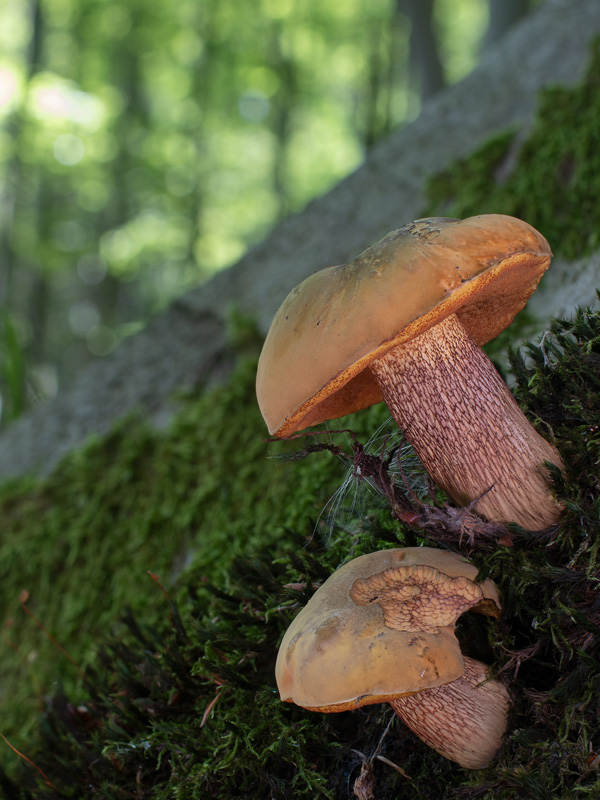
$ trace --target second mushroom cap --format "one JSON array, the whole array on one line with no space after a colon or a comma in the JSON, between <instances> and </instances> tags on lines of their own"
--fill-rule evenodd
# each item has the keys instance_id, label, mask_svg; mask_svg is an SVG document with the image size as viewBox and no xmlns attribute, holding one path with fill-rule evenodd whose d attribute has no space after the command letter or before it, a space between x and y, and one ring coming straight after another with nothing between
<instances>
[{"instance_id":1,"label":"second mushroom cap","mask_svg":"<svg viewBox=\"0 0 600 800\"><path fill-rule=\"evenodd\" d=\"M454 633L454 622L465 610L472 609L494 616L500 613L499 595L492 582L475 583L478 568L454 553L426 547L415 547L380 551L358 557L334 572L315 594L289 627L280 646L275 674L281 698L312 710L339 711L379 702L451 682L464 674L464 663L459 644Z\"/></svg>"}]
</instances>

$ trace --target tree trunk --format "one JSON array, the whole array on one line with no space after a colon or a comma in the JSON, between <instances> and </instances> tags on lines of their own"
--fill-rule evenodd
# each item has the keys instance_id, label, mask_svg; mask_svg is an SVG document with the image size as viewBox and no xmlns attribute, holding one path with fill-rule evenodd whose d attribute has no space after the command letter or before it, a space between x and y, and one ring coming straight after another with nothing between
<instances>
[{"instance_id":1,"label":"tree trunk","mask_svg":"<svg viewBox=\"0 0 600 800\"><path fill-rule=\"evenodd\" d=\"M434 0L398 0L398 9L407 15L410 21L411 28L410 41L410 57L411 67L417 72L420 89L420 97L422 101L432 96L445 86L445 80L437 43L432 26L432 19Z\"/></svg>"},{"instance_id":2,"label":"tree trunk","mask_svg":"<svg viewBox=\"0 0 600 800\"><path fill-rule=\"evenodd\" d=\"M489 23L486 35L486 43L490 44L500 39L513 24L525 16L529 10L529 0L489 0Z\"/></svg>"}]
</instances>

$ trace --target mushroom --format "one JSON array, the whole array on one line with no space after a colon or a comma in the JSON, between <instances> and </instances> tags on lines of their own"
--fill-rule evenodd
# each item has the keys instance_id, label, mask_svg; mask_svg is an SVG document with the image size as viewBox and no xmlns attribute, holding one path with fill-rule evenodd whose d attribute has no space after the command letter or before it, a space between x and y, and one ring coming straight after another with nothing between
<instances>
[{"instance_id":1,"label":"mushroom","mask_svg":"<svg viewBox=\"0 0 600 800\"><path fill-rule=\"evenodd\" d=\"M480 345L497 336L524 306L550 262L551 251L545 238L524 221L502 215L481 215L461 220L434 218L418 220L392 232L346 265L322 269L293 289L276 314L265 341L257 369L257 398L270 433L282 438L306 427L362 409L383 400L430 475L460 506L477 501L476 511L495 523L513 521L532 531L554 524L562 513L548 486L544 461L563 467L558 451L534 430Z\"/></svg>"},{"instance_id":2,"label":"mushroom","mask_svg":"<svg viewBox=\"0 0 600 800\"><path fill-rule=\"evenodd\" d=\"M498 617L501 604L493 582L476 583L477 567L453 553L423 546L380 551L358 557L344 565L327 579L293 621L281 642L276 665L276 677L281 699L314 711L338 712L387 701L405 724L436 752L468 769L484 768L499 748L506 726L509 696L502 682L490 678L488 666L463 655L454 632L456 619L468 609Z\"/></svg>"}]
</instances>

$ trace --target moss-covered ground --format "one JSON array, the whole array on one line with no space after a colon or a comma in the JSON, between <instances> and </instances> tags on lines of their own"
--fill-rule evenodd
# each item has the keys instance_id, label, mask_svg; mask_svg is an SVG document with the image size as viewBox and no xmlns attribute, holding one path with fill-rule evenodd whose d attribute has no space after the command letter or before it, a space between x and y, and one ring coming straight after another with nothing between
<instances>
[{"instance_id":1,"label":"moss-covered ground","mask_svg":"<svg viewBox=\"0 0 600 800\"><path fill-rule=\"evenodd\" d=\"M179 413L167 434L153 430L141 419L129 418L118 424L111 434L68 456L46 481L4 485L0 509L0 602L3 613L3 638L0 650L2 721L0 731L12 737L17 729L26 736L36 710L68 664L20 605L21 591L30 593L27 606L84 670L94 662L98 636L109 634L122 609L129 608L149 622L162 614L162 597L147 572L158 574L164 586L170 588L188 564L199 563L203 578L227 587L232 559L266 546L281 554L291 551L288 530L308 530L339 482L339 469L331 456L318 463L303 461L288 469L273 456L290 449L290 445L270 444L254 396L255 358L247 357L228 385L197 397L181 398ZM66 673L69 684L79 681L78 673Z\"/></svg>"},{"instance_id":2,"label":"moss-covered ground","mask_svg":"<svg viewBox=\"0 0 600 800\"><path fill-rule=\"evenodd\" d=\"M307 481L310 463L322 473L333 460L342 473L352 464L362 467L341 500L334 529L326 518L314 524L309 501L305 517L251 539L239 548L214 539L228 570L208 573L216 555L195 556L168 593L158 576L149 576L143 603L137 589L134 611L123 606L119 625L100 641L95 659L88 658L82 678L74 665L64 661L60 672L76 678L80 684L54 688L39 699L43 707L25 753L30 759L0 778L5 797L22 798L236 798L424 798L434 800L455 797L507 800L514 797L561 798L600 796L600 715L600 562L600 314L581 311L573 322L555 323L543 346L531 345L528 366L519 353L512 355L518 398L531 420L558 446L567 467L566 475L555 474L555 490L566 511L559 527L537 533L478 522L465 511L458 516L431 487L396 435L388 434L364 448L360 437L322 437L297 451L305 458L278 465ZM505 613L499 622L464 616L458 631L464 651L489 663L510 688L512 703L508 733L497 759L485 771L469 772L443 759L414 738L384 705L331 715L315 714L280 702L273 677L277 645L286 626L322 580L344 560L374 549L421 542L456 549L473 559L500 589ZM67 629L53 632L63 643L76 640ZM63 654L44 648L45 658L56 665ZM398 454L404 455L401 474L396 467ZM89 635L99 627L87 622ZM311 499L322 490L313 485Z\"/></svg>"},{"instance_id":3,"label":"moss-covered ground","mask_svg":"<svg viewBox=\"0 0 600 800\"><path fill-rule=\"evenodd\" d=\"M559 528L536 535L479 526L473 543L463 535L470 516L459 519L432 490L409 455L397 471L398 442L388 426L377 440L372 438L386 418L380 407L335 424L355 433L269 444L254 398L255 356L245 356L227 387L179 398L179 411L168 431L155 431L141 419L126 419L109 435L68 456L48 479L5 485L0 494L0 601L4 625L0 653L2 717L0 731L30 762L0 742L0 791L5 798L336 798L487 798L600 798L600 616L598 550L600 539L600 326L599 314L581 312L574 321L555 324L551 335L512 360L518 401L543 434L557 443L567 467L566 481L555 475L565 514ZM272 676L277 643L290 620L322 579L346 559L373 549L417 541L462 549L499 585L505 610L499 623L464 617L460 633L464 649L489 662L510 687L513 699L508 735L498 757L487 770L470 774L427 749L381 705L335 715L312 714L279 701ZM582 86L543 93L537 122L524 141L509 132L431 182L429 213L463 216L490 211L517 214L540 228L558 254L579 256L597 247L600 230L595 210L600 188L597 142L600 138L600 90L597 52ZM355 462L369 481L345 480ZM417 493L404 492L406 477Z\"/></svg>"}]
</instances>

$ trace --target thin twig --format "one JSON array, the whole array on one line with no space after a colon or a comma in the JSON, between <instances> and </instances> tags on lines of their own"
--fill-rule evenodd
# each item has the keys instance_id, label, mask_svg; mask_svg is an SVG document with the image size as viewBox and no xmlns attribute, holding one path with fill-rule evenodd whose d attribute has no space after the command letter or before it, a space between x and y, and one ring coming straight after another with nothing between
<instances>
[{"instance_id":1,"label":"thin twig","mask_svg":"<svg viewBox=\"0 0 600 800\"><path fill-rule=\"evenodd\" d=\"M58 791L57 787L52 783L40 767L32 761L32 760L22 753L14 746L9 741L1 731L0 736L4 742L8 745L9 748L30 765L36 769L41 775L46 785L57 791Z\"/></svg>"}]
</instances>

